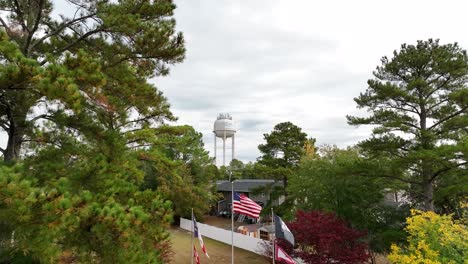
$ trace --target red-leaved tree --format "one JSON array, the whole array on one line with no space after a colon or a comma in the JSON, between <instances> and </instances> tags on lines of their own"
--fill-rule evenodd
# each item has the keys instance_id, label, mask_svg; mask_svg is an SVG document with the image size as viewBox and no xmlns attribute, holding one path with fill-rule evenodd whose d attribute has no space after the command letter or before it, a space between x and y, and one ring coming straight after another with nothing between
<instances>
[{"instance_id":1,"label":"red-leaved tree","mask_svg":"<svg viewBox=\"0 0 468 264\"><path fill-rule=\"evenodd\" d=\"M282 240L276 241L280 246L292 256L299 257L307 263L327 264L329 263L352 264L365 262L369 259L368 246L363 240L365 233L349 228L344 221L338 218L332 213L327 213L319 211L311 211L311 212L297 211L295 221L288 223L288 225L295 238L296 243L295 249L286 241Z\"/></svg>"}]
</instances>

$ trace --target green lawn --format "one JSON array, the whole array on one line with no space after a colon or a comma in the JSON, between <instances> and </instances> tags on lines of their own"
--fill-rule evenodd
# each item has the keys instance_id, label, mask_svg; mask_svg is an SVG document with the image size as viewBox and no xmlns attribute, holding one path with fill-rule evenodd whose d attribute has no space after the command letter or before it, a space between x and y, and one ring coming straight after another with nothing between
<instances>
[{"instance_id":1,"label":"green lawn","mask_svg":"<svg viewBox=\"0 0 468 264\"><path fill-rule=\"evenodd\" d=\"M204 237L203 239L209 255L211 255L209 259L204 255L200 248L198 240L194 238L194 243L200 258L200 264L211 263L231 263L231 246L218 241L217 241ZM191 240L191 233L181 229L177 229L170 229L172 246L172 248L174 253L171 264L186 264L190 263L192 251L190 250ZM241 249L235 248L234 254L235 258L235 263L242 264L246 263L253 264L268 263L268 261L263 257L254 253Z\"/></svg>"}]
</instances>

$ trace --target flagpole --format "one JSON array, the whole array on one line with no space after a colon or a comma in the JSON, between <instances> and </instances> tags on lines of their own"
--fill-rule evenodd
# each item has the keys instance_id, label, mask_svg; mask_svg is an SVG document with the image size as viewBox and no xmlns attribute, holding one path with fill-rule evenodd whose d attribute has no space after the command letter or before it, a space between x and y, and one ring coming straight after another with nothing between
<instances>
[{"instance_id":1,"label":"flagpole","mask_svg":"<svg viewBox=\"0 0 468 264\"><path fill-rule=\"evenodd\" d=\"M275 264L275 256L276 258L275 249L275 237L276 231L274 219L274 215L273 206L271 207L272 219L273 231L272 248L272 257L273 255L272 260L273 258L272 263Z\"/></svg>"},{"instance_id":2,"label":"flagpole","mask_svg":"<svg viewBox=\"0 0 468 264\"><path fill-rule=\"evenodd\" d=\"M231 197L231 249L232 253L231 264L234 264L234 227L234 212L233 208L234 198L234 181L232 181L231 184L231 190L232 188Z\"/></svg>"},{"instance_id":3,"label":"flagpole","mask_svg":"<svg viewBox=\"0 0 468 264\"><path fill-rule=\"evenodd\" d=\"M193 206L191 212L191 232L192 230L191 237L191 251L190 249L191 255L190 253L191 257L191 264L193 264L194 254L193 250L194 246L193 242L194 232L193 210Z\"/></svg>"}]
</instances>

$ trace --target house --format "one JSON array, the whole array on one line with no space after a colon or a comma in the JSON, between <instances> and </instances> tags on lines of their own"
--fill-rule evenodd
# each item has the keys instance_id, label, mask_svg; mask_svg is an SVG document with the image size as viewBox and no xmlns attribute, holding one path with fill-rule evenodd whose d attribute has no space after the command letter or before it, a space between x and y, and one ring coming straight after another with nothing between
<instances>
[{"instance_id":1,"label":"house","mask_svg":"<svg viewBox=\"0 0 468 264\"><path fill-rule=\"evenodd\" d=\"M235 192L245 195L263 207L270 199L270 194L272 187L279 186L283 186L283 182L276 182L272 179L240 179L234 181L233 187ZM230 215L232 195L231 191L232 187L231 182L225 180L217 181L217 192L223 196L217 205L217 215ZM280 198L274 201L273 204L278 205L284 202L284 197L280 197ZM254 192L260 189L265 189L265 192Z\"/></svg>"}]
</instances>

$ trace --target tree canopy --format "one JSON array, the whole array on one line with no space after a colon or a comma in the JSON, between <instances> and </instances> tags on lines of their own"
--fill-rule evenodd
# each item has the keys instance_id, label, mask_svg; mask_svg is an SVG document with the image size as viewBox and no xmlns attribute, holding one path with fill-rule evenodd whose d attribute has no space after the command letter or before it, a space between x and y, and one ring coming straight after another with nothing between
<instances>
[{"instance_id":1,"label":"tree canopy","mask_svg":"<svg viewBox=\"0 0 468 264\"><path fill-rule=\"evenodd\" d=\"M175 6L171 1L67 1L73 17L52 15L53 3L46 0L24 1L0 1L0 129L8 135L7 148L1 149L5 163L0 164L0 261L11 261L15 256L24 255L30 260L44 263L71 262L134 263L167 263L170 247L167 230L173 215L188 215L192 206L200 214L206 211L213 194L205 187L212 179L211 161L201 142L201 134L188 126L172 126L167 123L176 120L165 97L147 78L168 74L169 66L182 61L185 53L183 36L175 30L175 21L172 17Z\"/></svg>"},{"instance_id":2,"label":"tree canopy","mask_svg":"<svg viewBox=\"0 0 468 264\"><path fill-rule=\"evenodd\" d=\"M0 56L2 63L1 67L0 126L8 136L7 148L2 149L5 161L18 160L24 143L37 141L34 133L35 127L45 121L63 124L63 112L73 118L88 114L111 116L106 124L116 129L160 120L171 120L175 119L168 111L168 104L154 86L147 83L146 78L156 75L164 75L168 73L168 65L183 61L185 49L182 34L175 31L175 20L171 17L175 6L171 1L121 1L117 2L101 1L67 1L74 16L52 16L53 3L47 0L19 1L0 1L2 31L0 38L2 45ZM116 120L121 122L118 124L111 123Z\"/></svg>"},{"instance_id":3,"label":"tree canopy","mask_svg":"<svg viewBox=\"0 0 468 264\"><path fill-rule=\"evenodd\" d=\"M384 178L360 176L362 161L358 148L340 149L334 146L322 146L313 158L307 158L302 160L297 171L291 175L288 190L290 196L295 202L289 214L293 216L297 210L309 211L316 210L334 213L338 217L344 220L353 228L367 231L366 239L372 252L389 252L391 243L404 237L402 230L402 224L406 210L385 204L383 196L391 190L391 185ZM374 171L375 175L379 175L379 171Z\"/></svg>"},{"instance_id":4,"label":"tree canopy","mask_svg":"<svg viewBox=\"0 0 468 264\"><path fill-rule=\"evenodd\" d=\"M273 168L289 168L296 167L298 164L305 151L304 148L307 141L307 134L303 132L301 128L290 122L284 122L276 125L271 133L264 135L265 144L260 144L258 147L262 155L259 159L259 162Z\"/></svg>"},{"instance_id":5,"label":"tree canopy","mask_svg":"<svg viewBox=\"0 0 468 264\"><path fill-rule=\"evenodd\" d=\"M267 175L266 178L272 178L283 182L283 186L273 188L273 190L269 190L270 194L270 200L265 208L272 206L271 202L283 196L288 197L287 187L288 185L288 179L293 172L297 169L301 159L306 153L306 146L309 152L315 141L314 139L307 139L307 134L303 132L301 128L290 122L284 122L275 125L272 132L264 135L265 144L260 144L258 147L262 155L258 159L258 165L256 168L259 174ZM276 209L277 213L281 213L289 207L292 200L287 199L280 207ZM272 186L266 187L271 188Z\"/></svg>"},{"instance_id":6,"label":"tree canopy","mask_svg":"<svg viewBox=\"0 0 468 264\"><path fill-rule=\"evenodd\" d=\"M392 58L382 57L381 64L374 72L375 78L368 81L368 89L354 100L360 108L365 109L371 114L367 117L347 116L350 125L374 125L372 137L359 143L359 145L368 157L385 165L385 170L380 176L398 180L411 185L414 200L424 203L425 210L434 210L434 188L450 174L455 174L460 170L466 170L467 160L466 154L468 118L467 114L468 104L468 90L466 86L468 74L468 59L465 51L456 44L440 44L438 40L418 41L416 45L402 44L400 51L394 51ZM452 177L452 183L456 184L457 179ZM458 184L467 184L460 181Z\"/></svg>"}]
</instances>

